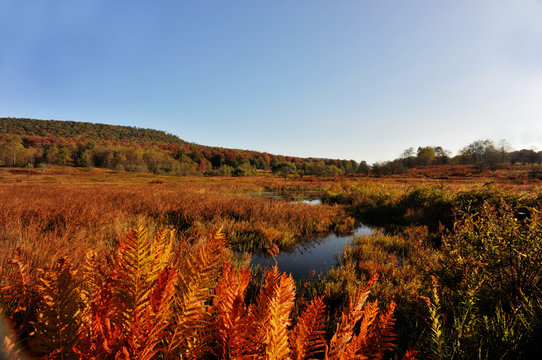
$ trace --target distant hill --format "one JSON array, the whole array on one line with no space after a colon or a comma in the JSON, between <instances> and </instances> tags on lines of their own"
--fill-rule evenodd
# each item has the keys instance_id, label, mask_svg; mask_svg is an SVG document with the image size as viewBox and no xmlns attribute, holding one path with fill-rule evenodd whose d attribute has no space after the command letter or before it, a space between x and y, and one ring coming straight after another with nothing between
<instances>
[{"instance_id":1,"label":"distant hill","mask_svg":"<svg viewBox=\"0 0 542 360\"><path fill-rule=\"evenodd\" d=\"M50 138L103 141L107 141L164 144L174 144L181 145L187 143L175 135L163 131L151 129L128 126L110 125L97 123L51 120L42 120L23 118L0 118L0 134L7 134L23 136L34 136Z\"/></svg>"},{"instance_id":2,"label":"distant hill","mask_svg":"<svg viewBox=\"0 0 542 360\"><path fill-rule=\"evenodd\" d=\"M353 160L315 159L276 155L254 151L206 146L187 142L174 135L163 131L124 126L82 122L2 117L0 121L0 166L15 167L43 167L49 164L59 165L96 167L137 172L144 171L181 175L250 175L270 171L283 176L298 175L333 176L343 174L351 174L364 170Z\"/></svg>"}]
</instances>

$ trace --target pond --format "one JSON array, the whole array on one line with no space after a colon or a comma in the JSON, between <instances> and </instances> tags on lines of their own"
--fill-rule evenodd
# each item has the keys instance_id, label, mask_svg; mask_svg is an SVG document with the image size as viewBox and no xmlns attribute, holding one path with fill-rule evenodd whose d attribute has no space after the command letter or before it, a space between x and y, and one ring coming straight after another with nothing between
<instances>
[{"instance_id":1,"label":"pond","mask_svg":"<svg viewBox=\"0 0 542 360\"><path fill-rule=\"evenodd\" d=\"M290 191L281 192L269 191L262 191L253 193L251 194L254 196L272 200L280 200L292 202L296 202L311 205L318 205L322 204L321 197L319 196L319 192L312 192L306 191L302 192Z\"/></svg>"},{"instance_id":2,"label":"pond","mask_svg":"<svg viewBox=\"0 0 542 360\"><path fill-rule=\"evenodd\" d=\"M339 235L332 233L305 243L301 244L290 252L282 252L275 258L261 254L252 254L251 265L259 265L264 268L272 267L276 262L280 271L288 273L292 275L296 280L309 279L313 273L322 273L331 269L336 263L336 257L342 253L345 246L351 244L354 235L369 235L373 233L373 228L365 225L359 225L354 229L354 233L349 235Z\"/></svg>"},{"instance_id":3,"label":"pond","mask_svg":"<svg viewBox=\"0 0 542 360\"><path fill-rule=\"evenodd\" d=\"M316 197L314 198L304 199L300 201L301 203L311 205L320 205L322 203L320 198Z\"/></svg>"}]
</instances>

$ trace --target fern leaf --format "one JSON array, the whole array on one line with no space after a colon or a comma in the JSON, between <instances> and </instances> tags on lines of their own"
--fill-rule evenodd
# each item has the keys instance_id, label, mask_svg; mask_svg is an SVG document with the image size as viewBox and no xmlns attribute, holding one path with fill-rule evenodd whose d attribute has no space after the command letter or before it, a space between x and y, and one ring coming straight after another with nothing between
<instances>
[{"instance_id":1,"label":"fern leaf","mask_svg":"<svg viewBox=\"0 0 542 360\"><path fill-rule=\"evenodd\" d=\"M174 236L174 230L164 228L157 231L151 244L151 254L155 257L156 265L156 272L159 273L167 266L170 265L171 261L172 252Z\"/></svg>"},{"instance_id":2,"label":"fern leaf","mask_svg":"<svg viewBox=\"0 0 542 360\"><path fill-rule=\"evenodd\" d=\"M325 347L325 343L322 338L324 331L324 317L325 305L321 296L314 298L300 316L298 321L291 333L290 339L290 343L292 350L292 358L296 360L301 360L306 358L315 356L324 351Z\"/></svg>"},{"instance_id":3,"label":"fern leaf","mask_svg":"<svg viewBox=\"0 0 542 360\"><path fill-rule=\"evenodd\" d=\"M77 283L74 278L76 273L67 259L61 257L51 270L46 271L40 270L41 275L37 287L38 292L42 296L42 300L39 305L38 316L36 323L38 335L34 349L48 355L51 358L63 358L67 356L73 356L73 347L77 341L81 322L79 309L81 305L80 296Z\"/></svg>"},{"instance_id":4,"label":"fern leaf","mask_svg":"<svg viewBox=\"0 0 542 360\"><path fill-rule=\"evenodd\" d=\"M86 306L89 306L92 301L99 290L103 285L104 277L101 271L100 261L96 252L92 250L86 252L85 261L82 266L83 281L81 285L81 297Z\"/></svg>"},{"instance_id":5,"label":"fern leaf","mask_svg":"<svg viewBox=\"0 0 542 360\"><path fill-rule=\"evenodd\" d=\"M376 330L373 338L372 345L378 350L372 357L376 359L381 359L385 351L389 351L394 350L396 346L395 343L397 335L393 331L395 324L394 312L396 307L396 303L392 301L389 305L387 311L379 316L376 326Z\"/></svg>"},{"instance_id":6,"label":"fern leaf","mask_svg":"<svg viewBox=\"0 0 542 360\"><path fill-rule=\"evenodd\" d=\"M234 359L242 357L243 349L248 348L245 332L247 328L246 319L246 309L244 305L246 290L250 280L250 272L245 268L238 272L234 271L231 267L232 263L228 261L223 265L222 277L219 281L216 290L216 294L213 301L213 314L219 346L217 353L224 359Z\"/></svg>"},{"instance_id":7,"label":"fern leaf","mask_svg":"<svg viewBox=\"0 0 542 360\"><path fill-rule=\"evenodd\" d=\"M176 316L175 323L168 341L167 356L175 356L179 355L185 358L198 358L210 351L210 333L209 328L211 324L209 307L212 295L212 291L215 287L224 257L224 237L219 230L214 236L209 237L207 241L194 248L185 243L184 253L177 265L179 269L176 296Z\"/></svg>"},{"instance_id":8,"label":"fern leaf","mask_svg":"<svg viewBox=\"0 0 542 360\"><path fill-rule=\"evenodd\" d=\"M295 288L292 277L280 273L276 266L268 270L264 286L260 292L257 302L250 310L249 319L251 324L250 333L254 355L269 359L285 359L290 357L289 337L287 329L290 324L289 314L294 304Z\"/></svg>"},{"instance_id":9,"label":"fern leaf","mask_svg":"<svg viewBox=\"0 0 542 360\"><path fill-rule=\"evenodd\" d=\"M416 360L416 356L418 353L418 351L410 349L408 350L407 350L405 354L402 358L402 360Z\"/></svg>"},{"instance_id":10,"label":"fern leaf","mask_svg":"<svg viewBox=\"0 0 542 360\"><path fill-rule=\"evenodd\" d=\"M114 281L114 293L118 300L120 323L127 332L135 318L144 316L145 310L149 303L150 299L149 295L161 271L166 267L170 260L173 232L169 230L162 230L157 232L153 239L149 240L147 229L138 225L133 231L121 240L117 252L112 277Z\"/></svg>"},{"instance_id":11,"label":"fern leaf","mask_svg":"<svg viewBox=\"0 0 542 360\"><path fill-rule=\"evenodd\" d=\"M160 273L156 284L151 293L150 300L150 304L147 309L144 322L136 321L135 325L140 327L137 332L140 336L139 342L141 345L138 350L137 359L150 359L156 354L164 349L159 346L165 334L165 329L171 325L173 310L173 302L175 291L175 284L177 273L175 269L167 267Z\"/></svg>"},{"instance_id":12,"label":"fern leaf","mask_svg":"<svg viewBox=\"0 0 542 360\"><path fill-rule=\"evenodd\" d=\"M371 326L374 322L379 312L377 301L366 304L363 314L363 318L361 322L359 332L353 336L352 340L347 345L342 357L344 359L356 359L370 358L365 351L370 340L370 336L372 332Z\"/></svg>"},{"instance_id":13,"label":"fern leaf","mask_svg":"<svg viewBox=\"0 0 542 360\"><path fill-rule=\"evenodd\" d=\"M341 359L346 349L348 344L353 339L355 324L363 317L363 308L369 294L369 291L365 289L358 289L353 297L350 297L349 302L348 309L342 313L341 322L337 326L337 330L330 341L328 353L326 354L326 358L332 360Z\"/></svg>"},{"instance_id":14,"label":"fern leaf","mask_svg":"<svg viewBox=\"0 0 542 360\"><path fill-rule=\"evenodd\" d=\"M275 287L274 295L269 303L269 308L268 329L266 337L266 359L273 360L280 360L290 358L290 351L288 337L288 328L291 324L290 319L290 313L294 305L295 289L293 278L284 274L279 277L279 282Z\"/></svg>"}]
</instances>

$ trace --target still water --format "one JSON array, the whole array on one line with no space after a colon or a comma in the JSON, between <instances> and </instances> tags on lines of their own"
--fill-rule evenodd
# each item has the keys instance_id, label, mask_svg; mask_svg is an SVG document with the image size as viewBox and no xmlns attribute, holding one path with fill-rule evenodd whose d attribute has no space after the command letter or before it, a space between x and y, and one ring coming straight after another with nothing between
<instances>
[{"instance_id":1,"label":"still water","mask_svg":"<svg viewBox=\"0 0 542 360\"><path fill-rule=\"evenodd\" d=\"M321 273L328 271L336 264L336 256L341 254L345 246L351 244L354 235L371 235L374 229L365 225L359 225L354 230L354 234L346 235L337 235L332 233L300 245L290 252L282 252L275 258L260 254L252 254L251 264L255 265L259 265L265 268L273 267L276 260L279 270L293 275L294 279L298 280L310 278L312 272Z\"/></svg>"}]
</instances>

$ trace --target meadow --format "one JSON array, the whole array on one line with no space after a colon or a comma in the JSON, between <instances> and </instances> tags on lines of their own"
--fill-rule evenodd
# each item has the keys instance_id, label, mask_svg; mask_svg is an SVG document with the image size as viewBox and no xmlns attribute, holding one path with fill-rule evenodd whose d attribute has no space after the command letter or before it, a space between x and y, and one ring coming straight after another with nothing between
<instances>
[{"instance_id":1,"label":"meadow","mask_svg":"<svg viewBox=\"0 0 542 360\"><path fill-rule=\"evenodd\" d=\"M7 328L3 334L2 351L14 358L187 358L260 358L279 359L420 358L424 359L527 358L540 354L542 307L541 295L542 253L540 208L541 188L537 181L478 178L429 180L415 176L311 178L262 176L244 177L181 177L59 167L45 170L5 170L0 185L0 227L1 305ZM275 269L252 268L248 252L276 255L326 232L348 233L358 221L376 228L371 236L354 236L331 271L300 281ZM314 206L295 200L318 196L323 203Z\"/></svg>"}]
</instances>

